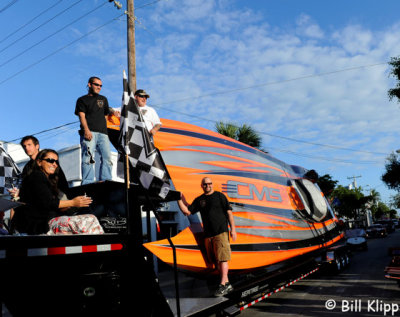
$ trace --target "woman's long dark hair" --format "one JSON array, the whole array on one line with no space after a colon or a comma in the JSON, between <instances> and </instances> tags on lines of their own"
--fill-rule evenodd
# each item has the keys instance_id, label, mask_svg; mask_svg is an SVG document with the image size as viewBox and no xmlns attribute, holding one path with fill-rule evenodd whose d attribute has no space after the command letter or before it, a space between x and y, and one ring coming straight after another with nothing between
<instances>
[{"instance_id":1,"label":"woman's long dark hair","mask_svg":"<svg viewBox=\"0 0 400 317\"><path fill-rule=\"evenodd\" d=\"M59 194L58 185L60 166L58 164L55 170L54 174L49 175L48 178L51 185L52 190L56 197ZM35 160L35 164L34 169L38 170L43 171L41 167L38 164L38 162L43 160L47 155L48 153L52 153L58 156L59 157L58 153L54 150L50 149L42 149L38 154Z\"/></svg>"}]
</instances>

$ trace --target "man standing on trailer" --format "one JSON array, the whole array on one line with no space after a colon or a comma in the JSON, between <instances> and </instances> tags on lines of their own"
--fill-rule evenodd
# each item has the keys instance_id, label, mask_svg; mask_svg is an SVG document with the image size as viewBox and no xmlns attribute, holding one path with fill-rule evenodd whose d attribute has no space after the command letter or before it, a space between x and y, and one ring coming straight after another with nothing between
<instances>
[{"instance_id":1,"label":"man standing on trailer","mask_svg":"<svg viewBox=\"0 0 400 317\"><path fill-rule=\"evenodd\" d=\"M157 113L153 107L147 106L147 99L151 97L149 95L144 89L140 89L135 92L134 96L140 111L141 111L146 127L148 131L152 137L156 134L161 127L162 124Z\"/></svg>"},{"instance_id":2,"label":"man standing on trailer","mask_svg":"<svg viewBox=\"0 0 400 317\"><path fill-rule=\"evenodd\" d=\"M233 241L236 241L237 234L231 207L225 195L218 191L214 191L212 181L210 177L204 177L201 182L203 194L199 196L189 205L183 195L181 200L178 201L179 208L187 216L200 211L203 223L205 238L205 244L209 261L216 263L220 273L221 280L218 288L214 295L217 296L224 296L234 289L229 282L228 275L229 268L228 263L231 256L231 251L229 239L229 235L228 222L231 229L230 233Z\"/></svg>"},{"instance_id":3,"label":"man standing on trailer","mask_svg":"<svg viewBox=\"0 0 400 317\"><path fill-rule=\"evenodd\" d=\"M99 180L112 180L112 166L110 144L107 132L107 126L105 116L109 114L115 114L118 118L120 115L119 111L115 111L109 107L108 101L106 97L101 95L102 83L101 79L97 77L90 77L87 84L88 94L80 97L76 103L75 114L79 117L81 128L79 132L81 141L82 159L82 185L94 182L95 174L94 164L95 150L99 152L101 158L100 173Z\"/></svg>"}]
</instances>

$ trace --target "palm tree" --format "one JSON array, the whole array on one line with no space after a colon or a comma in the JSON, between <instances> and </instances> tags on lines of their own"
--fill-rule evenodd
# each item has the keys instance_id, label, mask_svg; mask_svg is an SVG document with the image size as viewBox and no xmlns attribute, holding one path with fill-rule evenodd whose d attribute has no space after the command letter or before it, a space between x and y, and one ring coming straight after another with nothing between
<instances>
[{"instance_id":1,"label":"palm tree","mask_svg":"<svg viewBox=\"0 0 400 317\"><path fill-rule=\"evenodd\" d=\"M217 132L221 134L229 137L236 140L238 127L235 125L231 123L223 123L222 121L216 123L216 128Z\"/></svg>"},{"instance_id":2,"label":"palm tree","mask_svg":"<svg viewBox=\"0 0 400 317\"><path fill-rule=\"evenodd\" d=\"M221 134L229 137L259 149L262 150L261 147L262 138L251 126L244 124L242 126L238 126L232 123L225 123L221 121L216 123L216 131Z\"/></svg>"},{"instance_id":3,"label":"palm tree","mask_svg":"<svg viewBox=\"0 0 400 317\"><path fill-rule=\"evenodd\" d=\"M242 125L242 126L238 128L237 135L237 140L256 148L260 148L262 139L260 135L251 127L245 124Z\"/></svg>"}]
</instances>

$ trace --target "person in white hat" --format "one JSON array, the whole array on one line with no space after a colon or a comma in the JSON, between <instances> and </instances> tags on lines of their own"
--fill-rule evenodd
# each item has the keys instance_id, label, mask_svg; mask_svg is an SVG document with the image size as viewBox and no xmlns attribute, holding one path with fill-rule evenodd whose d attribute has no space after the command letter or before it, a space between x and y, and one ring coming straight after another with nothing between
<instances>
[{"instance_id":1,"label":"person in white hat","mask_svg":"<svg viewBox=\"0 0 400 317\"><path fill-rule=\"evenodd\" d=\"M158 131L161 127L162 124L157 113L154 108L151 107L146 104L147 103L147 99L151 97L147 94L145 90L141 89L137 90L134 95L146 125L146 127L151 136L154 136Z\"/></svg>"}]
</instances>

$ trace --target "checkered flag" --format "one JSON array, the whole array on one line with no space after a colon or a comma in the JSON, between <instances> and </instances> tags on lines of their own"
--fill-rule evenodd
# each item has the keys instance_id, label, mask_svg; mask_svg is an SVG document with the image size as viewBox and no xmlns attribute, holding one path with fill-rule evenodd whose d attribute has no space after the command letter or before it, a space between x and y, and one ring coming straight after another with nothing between
<instances>
[{"instance_id":1,"label":"checkered flag","mask_svg":"<svg viewBox=\"0 0 400 317\"><path fill-rule=\"evenodd\" d=\"M0 196L8 194L7 189L12 189L13 185L18 183L19 179L19 174L21 173L19 169L12 159L2 146L0 146Z\"/></svg>"},{"instance_id":2,"label":"checkered flag","mask_svg":"<svg viewBox=\"0 0 400 317\"><path fill-rule=\"evenodd\" d=\"M127 154L129 158L130 166L130 176L138 178L143 187L151 191L155 191L161 198L165 198L169 191L170 185L167 170L158 151L152 142L151 137L147 129L141 113L139 110L133 95L130 91L125 73L124 71L123 85L124 89L123 96L123 102L121 114L120 133L119 141L120 147L119 152L121 156ZM124 174L121 171L121 167L120 163L117 167L119 176Z\"/></svg>"}]
</instances>

